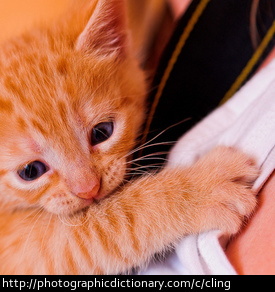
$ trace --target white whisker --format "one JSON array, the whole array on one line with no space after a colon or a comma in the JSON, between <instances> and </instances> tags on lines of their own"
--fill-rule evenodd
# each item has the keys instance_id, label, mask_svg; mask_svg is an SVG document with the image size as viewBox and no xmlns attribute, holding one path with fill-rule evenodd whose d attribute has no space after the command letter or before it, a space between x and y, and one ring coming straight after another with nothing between
<instances>
[{"instance_id":1,"label":"white whisker","mask_svg":"<svg viewBox=\"0 0 275 292\"><path fill-rule=\"evenodd\" d=\"M146 146L163 134L167 131L176 126L189 120L191 118L186 118L188 119L185 119L168 127L159 133L151 139L148 141L137 147L131 151L126 155L126 157L136 152L144 149L145 147ZM159 145L163 145L171 143L173 143L172 145L177 141L168 141L170 142L165 142L155 143L155 146ZM149 145L148 147L150 147Z\"/></svg>"},{"instance_id":2,"label":"white whisker","mask_svg":"<svg viewBox=\"0 0 275 292\"><path fill-rule=\"evenodd\" d=\"M167 162L168 160L168 159L161 157L155 156L157 155L161 155L169 153L170 152L156 152L158 153L154 153L143 156L132 160L127 161L126 164L131 164L139 161L148 160L161 160Z\"/></svg>"}]
</instances>

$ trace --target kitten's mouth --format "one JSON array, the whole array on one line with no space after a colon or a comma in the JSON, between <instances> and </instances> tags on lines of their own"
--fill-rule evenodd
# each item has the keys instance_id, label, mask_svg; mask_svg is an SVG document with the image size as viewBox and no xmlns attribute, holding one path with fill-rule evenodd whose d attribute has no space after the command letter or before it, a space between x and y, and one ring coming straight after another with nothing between
<instances>
[{"instance_id":1,"label":"kitten's mouth","mask_svg":"<svg viewBox=\"0 0 275 292\"><path fill-rule=\"evenodd\" d=\"M106 196L106 194L99 192L98 195L97 195L93 198L95 201L99 201L100 200Z\"/></svg>"}]
</instances>

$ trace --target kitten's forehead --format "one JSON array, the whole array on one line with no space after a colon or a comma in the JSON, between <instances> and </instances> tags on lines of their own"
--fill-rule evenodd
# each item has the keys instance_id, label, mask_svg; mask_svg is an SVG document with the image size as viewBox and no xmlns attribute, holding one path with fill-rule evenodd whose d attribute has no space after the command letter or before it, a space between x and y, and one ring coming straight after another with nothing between
<instances>
[{"instance_id":1,"label":"kitten's forehead","mask_svg":"<svg viewBox=\"0 0 275 292\"><path fill-rule=\"evenodd\" d=\"M98 94L104 103L104 96L109 97L107 93L102 92L102 88L107 86L112 78L108 77L105 70L108 66L101 67L96 63L89 62L89 67L83 58L79 58L77 53L67 48L53 51L49 48L47 43L38 44L30 48L26 48L26 44L17 44L16 49L11 50L12 54L7 53L3 54L0 62L1 66L0 79L0 101L2 106L0 108L6 111L12 111L15 107L24 111L30 111L34 114L46 117L48 115L63 115L67 106L71 109L75 109L90 101ZM95 106L100 100L94 100ZM113 72L108 72L109 75Z\"/></svg>"},{"instance_id":2,"label":"kitten's forehead","mask_svg":"<svg viewBox=\"0 0 275 292\"><path fill-rule=\"evenodd\" d=\"M59 56L46 59L32 61L32 65L24 63L23 56L18 66L23 66L23 68L17 68L13 74L10 67L6 72L6 75L2 75L0 79L0 120L2 124L2 128L6 128L5 132L0 130L0 138L4 139L8 136L10 140L15 140L19 133L27 136L26 140L32 147L27 148L44 149L55 148L58 152L63 154L70 153L70 158L78 153L82 153L87 150L89 139L89 134L93 126L98 123L105 120L116 111L115 97L111 103L110 97L115 95L119 96L119 92L109 90L107 85L98 78L94 72L90 72L90 76L86 77L84 68L80 60L75 69L71 67L70 59ZM104 73L101 71L101 76L104 80ZM16 72L22 72L19 76ZM49 64L50 59L54 61Z\"/></svg>"}]
</instances>

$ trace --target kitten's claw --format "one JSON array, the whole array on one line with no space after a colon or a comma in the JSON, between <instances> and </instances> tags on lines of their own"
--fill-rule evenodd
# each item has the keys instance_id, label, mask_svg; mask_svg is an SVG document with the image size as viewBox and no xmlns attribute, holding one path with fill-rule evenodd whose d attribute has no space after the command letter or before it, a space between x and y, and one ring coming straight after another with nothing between
<instances>
[{"instance_id":1,"label":"kitten's claw","mask_svg":"<svg viewBox=\"0 0 275 292\"><path fill-rule=\"evenodd\" d=\"M207 179L212 179L212 185L211 190L205 190L206 195L211 202L208 212L207 220L209 220L209 224L215 226L228 234L233 234L239 231L243 223L245 218L251 216L257 204L256 194L252 187L259 174L259 170L256 165L255 161L250 157L243 153L232 148L221 146L219 146L197 162L197 166L200 169L207 169Z\"/></svg>"}]
</instances>

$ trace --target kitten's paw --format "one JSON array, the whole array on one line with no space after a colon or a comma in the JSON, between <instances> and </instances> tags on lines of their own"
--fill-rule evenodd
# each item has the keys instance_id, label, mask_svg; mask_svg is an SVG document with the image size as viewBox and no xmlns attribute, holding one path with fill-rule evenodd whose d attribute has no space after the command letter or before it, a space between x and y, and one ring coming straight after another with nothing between
<instances>
[{"instance_id":1,"label":"kitten's paw","mask_svg":"<svg viewBox=\"0 0 275 292\"><path fill-rule=\"evenodd\" d=\"M252 186L259 174L259 171L253 158L247 155L242 152L231 147L220 146L217 147L202 158L197 162L197 167L201 168L203 173L205 172L209 178L210 174L214 180L215 179L217 184L224 181L224 180L231 181L250 187Z\"/></svg>"},{"instance_id":2,"label":"kitten's paw","mask_svg":"<svg viewBox=\"0 0 275 292\"><path fill-rule=\"evenodd\" d=\"M250 216L255 209L257 202L255 193L252 189L252 186L259 174L259 170L256 165L253 159L245 154L232 148L220 146L213 150L200 161L199 164L208 170L206 174L211 181L209 190L209 200L212 200L211 207L209 210L209 218L211 218L211 224L215 225L216 222L218 228L229 234L233 234L238 232L245 218Z\"/></svg>"}]
</instances>

